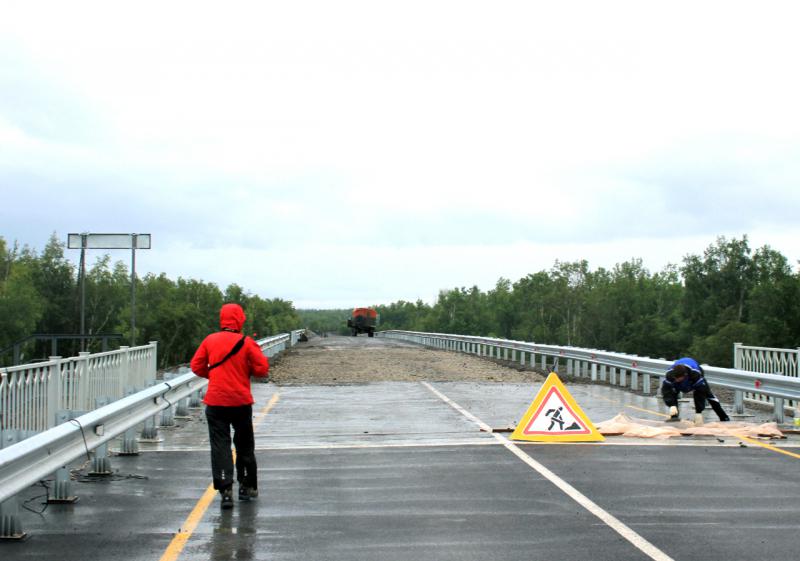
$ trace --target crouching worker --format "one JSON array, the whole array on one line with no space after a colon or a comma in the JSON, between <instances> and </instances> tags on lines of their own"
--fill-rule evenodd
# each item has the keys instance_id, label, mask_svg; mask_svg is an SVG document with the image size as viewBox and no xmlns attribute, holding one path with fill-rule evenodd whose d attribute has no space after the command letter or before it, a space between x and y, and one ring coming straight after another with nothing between
<instances>
[{"instance_id":1,"label":"crouching worker","mask_svg":"<svg viewBox=\"0 0 800 561\"><path fill-rule=\"evenodd\" d=\"M237 304L224 304L220 312L220 323L221 331L208 335L200 345L191 361L191 369L197 376L208 378L209 382L204 400L211 447L211 465L214 488L220 492L222 509L233 508L233 459L231 449L231 427L236 454L236 479L239 484L239 500L244 501L257 497L257 467L255 455L252 416L253 399L250 386L250 376L267 377L269 369L268 360L254 340L240 333L246 318L243 309Z\"/></svg>"},{"instance_id":2,"label":"crouching worker","mask_svg":"<svg viewBox=\"0 0 800 561\"><path fill-rule=\"evenodd\" d=\"M706 400L722 422L729 421L729 417L724 410L705 379L702 367L693 358L685 357L676 360L667 372L661 388L664 402L669 408L670 421L679 421L678 400L678 392L686 393L693 392L695 411L695 424L700 426L703 422L702 412L705 408Z\"/></svg>"}]
</instances>

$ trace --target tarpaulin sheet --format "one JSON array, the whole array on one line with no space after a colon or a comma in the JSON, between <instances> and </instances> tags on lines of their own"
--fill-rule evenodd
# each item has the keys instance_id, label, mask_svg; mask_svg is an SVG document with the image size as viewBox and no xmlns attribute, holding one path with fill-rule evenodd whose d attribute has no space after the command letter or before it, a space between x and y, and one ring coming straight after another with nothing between
<instances>
[{"instance_id":1,"label":"tarpaulin sheet","mask_svg":"<svg viewBox=\"0 0 800 561\"><path fill-rule=\"evenodd\" d=\"M630 417L622 412L611 419L595 425L598 431L605 436L616 436L664 439L679 436L703 435L710 436L745 436L755 438L785 438L775 422L761 424L740 422L710 422L696 427L693 422L686 421L670 422L649 420Z\"/></svg>"}]
</instances>

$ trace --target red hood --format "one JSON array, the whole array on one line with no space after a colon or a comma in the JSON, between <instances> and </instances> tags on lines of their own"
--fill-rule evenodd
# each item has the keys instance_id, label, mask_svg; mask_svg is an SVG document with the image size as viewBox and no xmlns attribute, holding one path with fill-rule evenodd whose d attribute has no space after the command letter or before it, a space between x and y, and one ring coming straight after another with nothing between
<instances>
[{"instance_id":1,"label":"red hood","mask_svg":"<svg viewBox=\"0 0 800 561\"><path fill-rule=\"evenodd\" d=\"M220 327L223 328L232 329L240 332L246 319L245 313L239 304L229 303L223 305L220 311Z\"/></svg>"}]
</instances>

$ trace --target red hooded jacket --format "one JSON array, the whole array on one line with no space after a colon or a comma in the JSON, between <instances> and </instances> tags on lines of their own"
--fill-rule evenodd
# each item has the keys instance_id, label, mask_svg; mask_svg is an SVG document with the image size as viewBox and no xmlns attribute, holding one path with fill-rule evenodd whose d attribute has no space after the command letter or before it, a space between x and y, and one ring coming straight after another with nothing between
<instances>
[{"instance_id":1,"label":"red hooded jacket","mask_svg":"<svg viewBox=\"0 0 800 561\"><path fill-rule=\"evenodd\" d=\"M253 339L246 337L243 347L221 365L209 371L209 366L222 360L233 348L242 337L241 330L246 318L243 310L239 305L230 303L222 306L220 313L220 326L223 330L207 336L198 348L191 361L191 370L198 376L210 379L204 401L207 405L218 406L237 406L250 405L254 402L250 387L250 376L263 377L268 376L269 366L267 358Z\"/></svg>"}]
</instances>

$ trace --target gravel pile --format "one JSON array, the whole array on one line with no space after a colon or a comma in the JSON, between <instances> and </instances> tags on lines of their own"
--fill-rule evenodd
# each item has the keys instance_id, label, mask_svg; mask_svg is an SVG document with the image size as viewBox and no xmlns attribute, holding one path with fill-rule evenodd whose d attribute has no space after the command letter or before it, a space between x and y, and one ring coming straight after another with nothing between
<instances>
[{"instance_id":1,"label":"gravel pile","mask_svg":"<svg viewBox=\"0 0 800 561\"><path fill-rule=\"evenodd\" d=\"M485 382L541 382L545 378L533 370L512 368L466 354L429 349L377 339L340 337L314 338L308 343L302 343L283 353L271 363L270 380L278 384L323 384L362 383L381 381L462 381Z\"/></svg>"}]
</instances>

